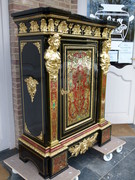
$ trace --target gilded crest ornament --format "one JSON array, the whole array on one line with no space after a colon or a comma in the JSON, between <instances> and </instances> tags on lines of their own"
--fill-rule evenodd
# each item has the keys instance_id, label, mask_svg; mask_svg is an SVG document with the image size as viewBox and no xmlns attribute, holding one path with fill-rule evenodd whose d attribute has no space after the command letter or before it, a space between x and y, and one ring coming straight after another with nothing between
<instances>
[{"instance_id":1,"label":"gilded crest ornament","mask_svg":"<svg viewBox=\"0 0 135 180\"><path fill-rule=\"evenodd\" d=\"M47 26L46 19L41 19L41 23L40 28L41 32L46 32L47 30Z\"/></svg>"},{"instance_id":2,"label":"gilded crest ornament","mask_svg":"<svg viewBox=\"0 0 135 180\"><path fill-rule=\"evenodd\" d=\"M37 85L39 84L37 80L33 79L30 75L30 77L25 79L24 81L25 81L27 85L27 89L31 99L31 102L35 101L34 100L35 95L37 90Z\"/></svg>"},{"instance_id":3,"label":"gilded crest ornament","mask_svg":"<svg viewBox=\"0 0 135 180\"><path fill-rule=\"evenodd\" d=\"M58 74L58 72L61 66L61 62L60 53L57 51L60 45L60 39L61 39L58 33L55 34L48 39L49 47L46 51L44 55L44 58L46 61L45 65L47 70L49 74L52 78L57 78Z\"/></svg>"},{"instance_id":4,"label":"gilded crest ornament","mask_svg":"<svg viewBox=\"0 0 135 180\"><path fill-rule=\"evenodd\" d=\"M77 24L76 26L75 24L72 30L73 31L72 34L81 34L81 30L80 25Z\"/></svg>"},{"instance_id":5,"label":"gilded crest ornament","mask_svg":"<svg viewBox=\"0 0 135 180\"><path fill-rule=\"evenodd\" d=\"M95 32L95 36L100 37L101 37L101 35L100 28L96 28Z\"/></svg>"},{"instance_id":6,"label":"gilded crest ornament","mask_svg":"<svg viewBox=\"0 0 135 180\"><path fill-rule=\"evenodd\" d=\"M87 26L84 31L84 35L91 35L91 27L89 26Z\"/></svg>"},{"instance_id":7,"label":"gilded crest ornament","mask_svg":"<svg viewBox=\"0 0 135 180\"><path fill-rule=\"evenodd\" d=\"M31 24L30 28L30 32L38 32L39 30L39 26L37 22L38 21L31 21L30 24Z\"/></svg>"},{"instance_id":8,"label":"gilded crest ornament","mask_svg":"<svg viewBox=\"0 0 135 180\"><path fill-rule=\"evenodd\" d=\"M66 21L62 21L59 25L58 28L58 32L63 33L68 33L68 29Z\"/></svg>"},{"instance_id":9,"label":"gilded crest ornament","mask_svg":"<svg viewBox=\"0 0 135 180\"><path fill-rule=\"evenodd\" d=\"M107 39L109 40L104 41L102 47L102 52L100 56L101 57L100 64L102 70L105 75L107 74L110 64L110 57L108 53L111 48L111 39Z\"/></svg>"},{"instance_id":10,"label":"gilded crest ornament","mask_svg":"<svg viewBox=\"0 0 135 180\"><path fill-rule=\"evenodd\" d=\"M49 19L48 22L48 31L53 32L54 30L54 20L53 19Z\"/></svg>"},{"instance_id":11,"label":"gilded crest ornament","mask_svg":"<svg viewBox=\"0 0 135 180\"><path fill-rule=\"evenodd\" d=\"M27 33L27 28L25 24L26 23L19 23L19 33Z\"/></svg>"},{"instance_id":12,"label":"gilded crest ornament","mask_svg":"<svg viewBox=\"0 0 135 180\"><path fill-rule=\"evenodd\" d=\"M98 135L97 131L93 136L86 139L85 139L77 145L73 146L69 148L69 152L70 152L72 156L76 156L80 154L78 153L82 154L85 153L88 149L89 148L93 146L96 142L98 140L96 140Z\"/></svg>"},{"instance_id":13,"label":"gilded crest ornament","mask_svg":"<svg viewBox=\"0 0 135 180\"><path fill-rule=\"evenodd\" d=\"M102 35L103 38L111 38L111 34L112 30L107 28L104 28Z\"/></svg>"}]
</instances>

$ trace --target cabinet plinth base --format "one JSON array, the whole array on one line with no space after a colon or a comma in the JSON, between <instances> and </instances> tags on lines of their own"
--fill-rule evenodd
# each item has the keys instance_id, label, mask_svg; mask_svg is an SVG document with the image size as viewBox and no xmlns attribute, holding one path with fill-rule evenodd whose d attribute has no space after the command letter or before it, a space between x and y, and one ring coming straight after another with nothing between
<instances>
[{"instance_id":1,"label":"cabinet plinth base","mask_svg":"<svg viewBox=\"0 0 135 180\"><path fill-rule=\"evenodd\" d=\"M25 145L21 142L19 142L19 157L23 162L27 163L29 161L33 162L36 167L37 167L39 174L45 178L50 177L52 177L56 175L64 170L68 168L67 159L67 150L65 150L56 155L55 155L51 157L44 157L39 154L34 152L35 151Z\"/></svg>"},{"instance_id":2,"label":"cabinet plinth base","mask_svg":"<svg viewBox=\"0 0 135 180\"><path fill-rule=\"evenodd\" d=\"M39 174L46 178L48 177L52 177L56 175L61 172L68 167L68 152L69 150L70 154L76 154L76 148L75 150L76 145L81 146L82 148L83 145L87 147L84 151L84 152L81 151L77 153L77 155L80 153L85 153L86 150L91 147L97 142L100 147L111 139L111 125L109 122L105 121L101 126L100 122L98 125L98 123L72 136L72 138L70 137L62 141L59 141L59 144L55 146L51 147L52 146L46 147L45 147L37 143L32 141L31 139L24 135L19 139L19 156L20 158L23 162L32 161L36 166L38 168ZM86 146L86 144L91 144L90 146ZM74 152L70 152L72 151L74 148ZM71 146L73 147L71 151Z\"/></svg>"}]
</instances>

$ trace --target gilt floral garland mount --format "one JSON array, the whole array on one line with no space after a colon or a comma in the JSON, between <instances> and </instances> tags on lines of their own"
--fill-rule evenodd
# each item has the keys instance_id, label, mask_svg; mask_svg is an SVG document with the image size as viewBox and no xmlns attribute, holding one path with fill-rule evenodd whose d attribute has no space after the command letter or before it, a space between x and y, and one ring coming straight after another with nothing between
<instances>
[{"instance_id":1,"label":"gilt floral garland mount","mask_svg":"<svg viewBox=\"0 0 135 180\"><path fill-rule=\"evenodd\" d=\"M70 152L72 156L78 156L80 152L80 154L81 154L85 153L88 149L89 148L93 146L97 141L98 132L94 133L94 135L90 137L86 138L78 144L69 148L69 152Z\"/></svg>"}]
</instances>

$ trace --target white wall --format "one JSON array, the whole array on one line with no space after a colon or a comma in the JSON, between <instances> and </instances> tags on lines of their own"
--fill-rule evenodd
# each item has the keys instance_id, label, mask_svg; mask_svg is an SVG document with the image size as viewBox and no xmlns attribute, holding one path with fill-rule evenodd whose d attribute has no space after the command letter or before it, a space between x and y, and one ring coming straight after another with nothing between
<instances>
[{"instance_id":1,"label":"white wall","mask_svg":"<svg viewBox=\"0 0 135 180\"><path fill-rule=\"evenodd\" d=\"M8 148L14 148L15 146L15 142L14 123L13 112L12 93L12 88L11 71L11 67L10 50L9 31L9 23L8 4L8 0L0 0L0 151L1 151Z\"/></svg>"}]
</instances>

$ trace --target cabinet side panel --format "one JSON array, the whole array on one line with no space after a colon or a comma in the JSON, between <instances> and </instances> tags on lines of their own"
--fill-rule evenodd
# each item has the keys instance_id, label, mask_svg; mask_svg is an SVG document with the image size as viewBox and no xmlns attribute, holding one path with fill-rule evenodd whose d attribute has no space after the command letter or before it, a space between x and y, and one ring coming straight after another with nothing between
<instances>
[{"instance_id":1,"label":"cabinet side panel","mask_svg":"<svg viewBox=\"0 0 135 180\"><path fill-rule=\"evenodd\" d=\"M43 96L43 81L44 77L43 77L42 50L42 43L41 39L37 39L29 40L31 39L20 40L20 61L21 75L22 95L23 111L23 115L24 133L29 136L34 138L39 141L44 142L44 123Z\"/></svg>"}]
</instances>

